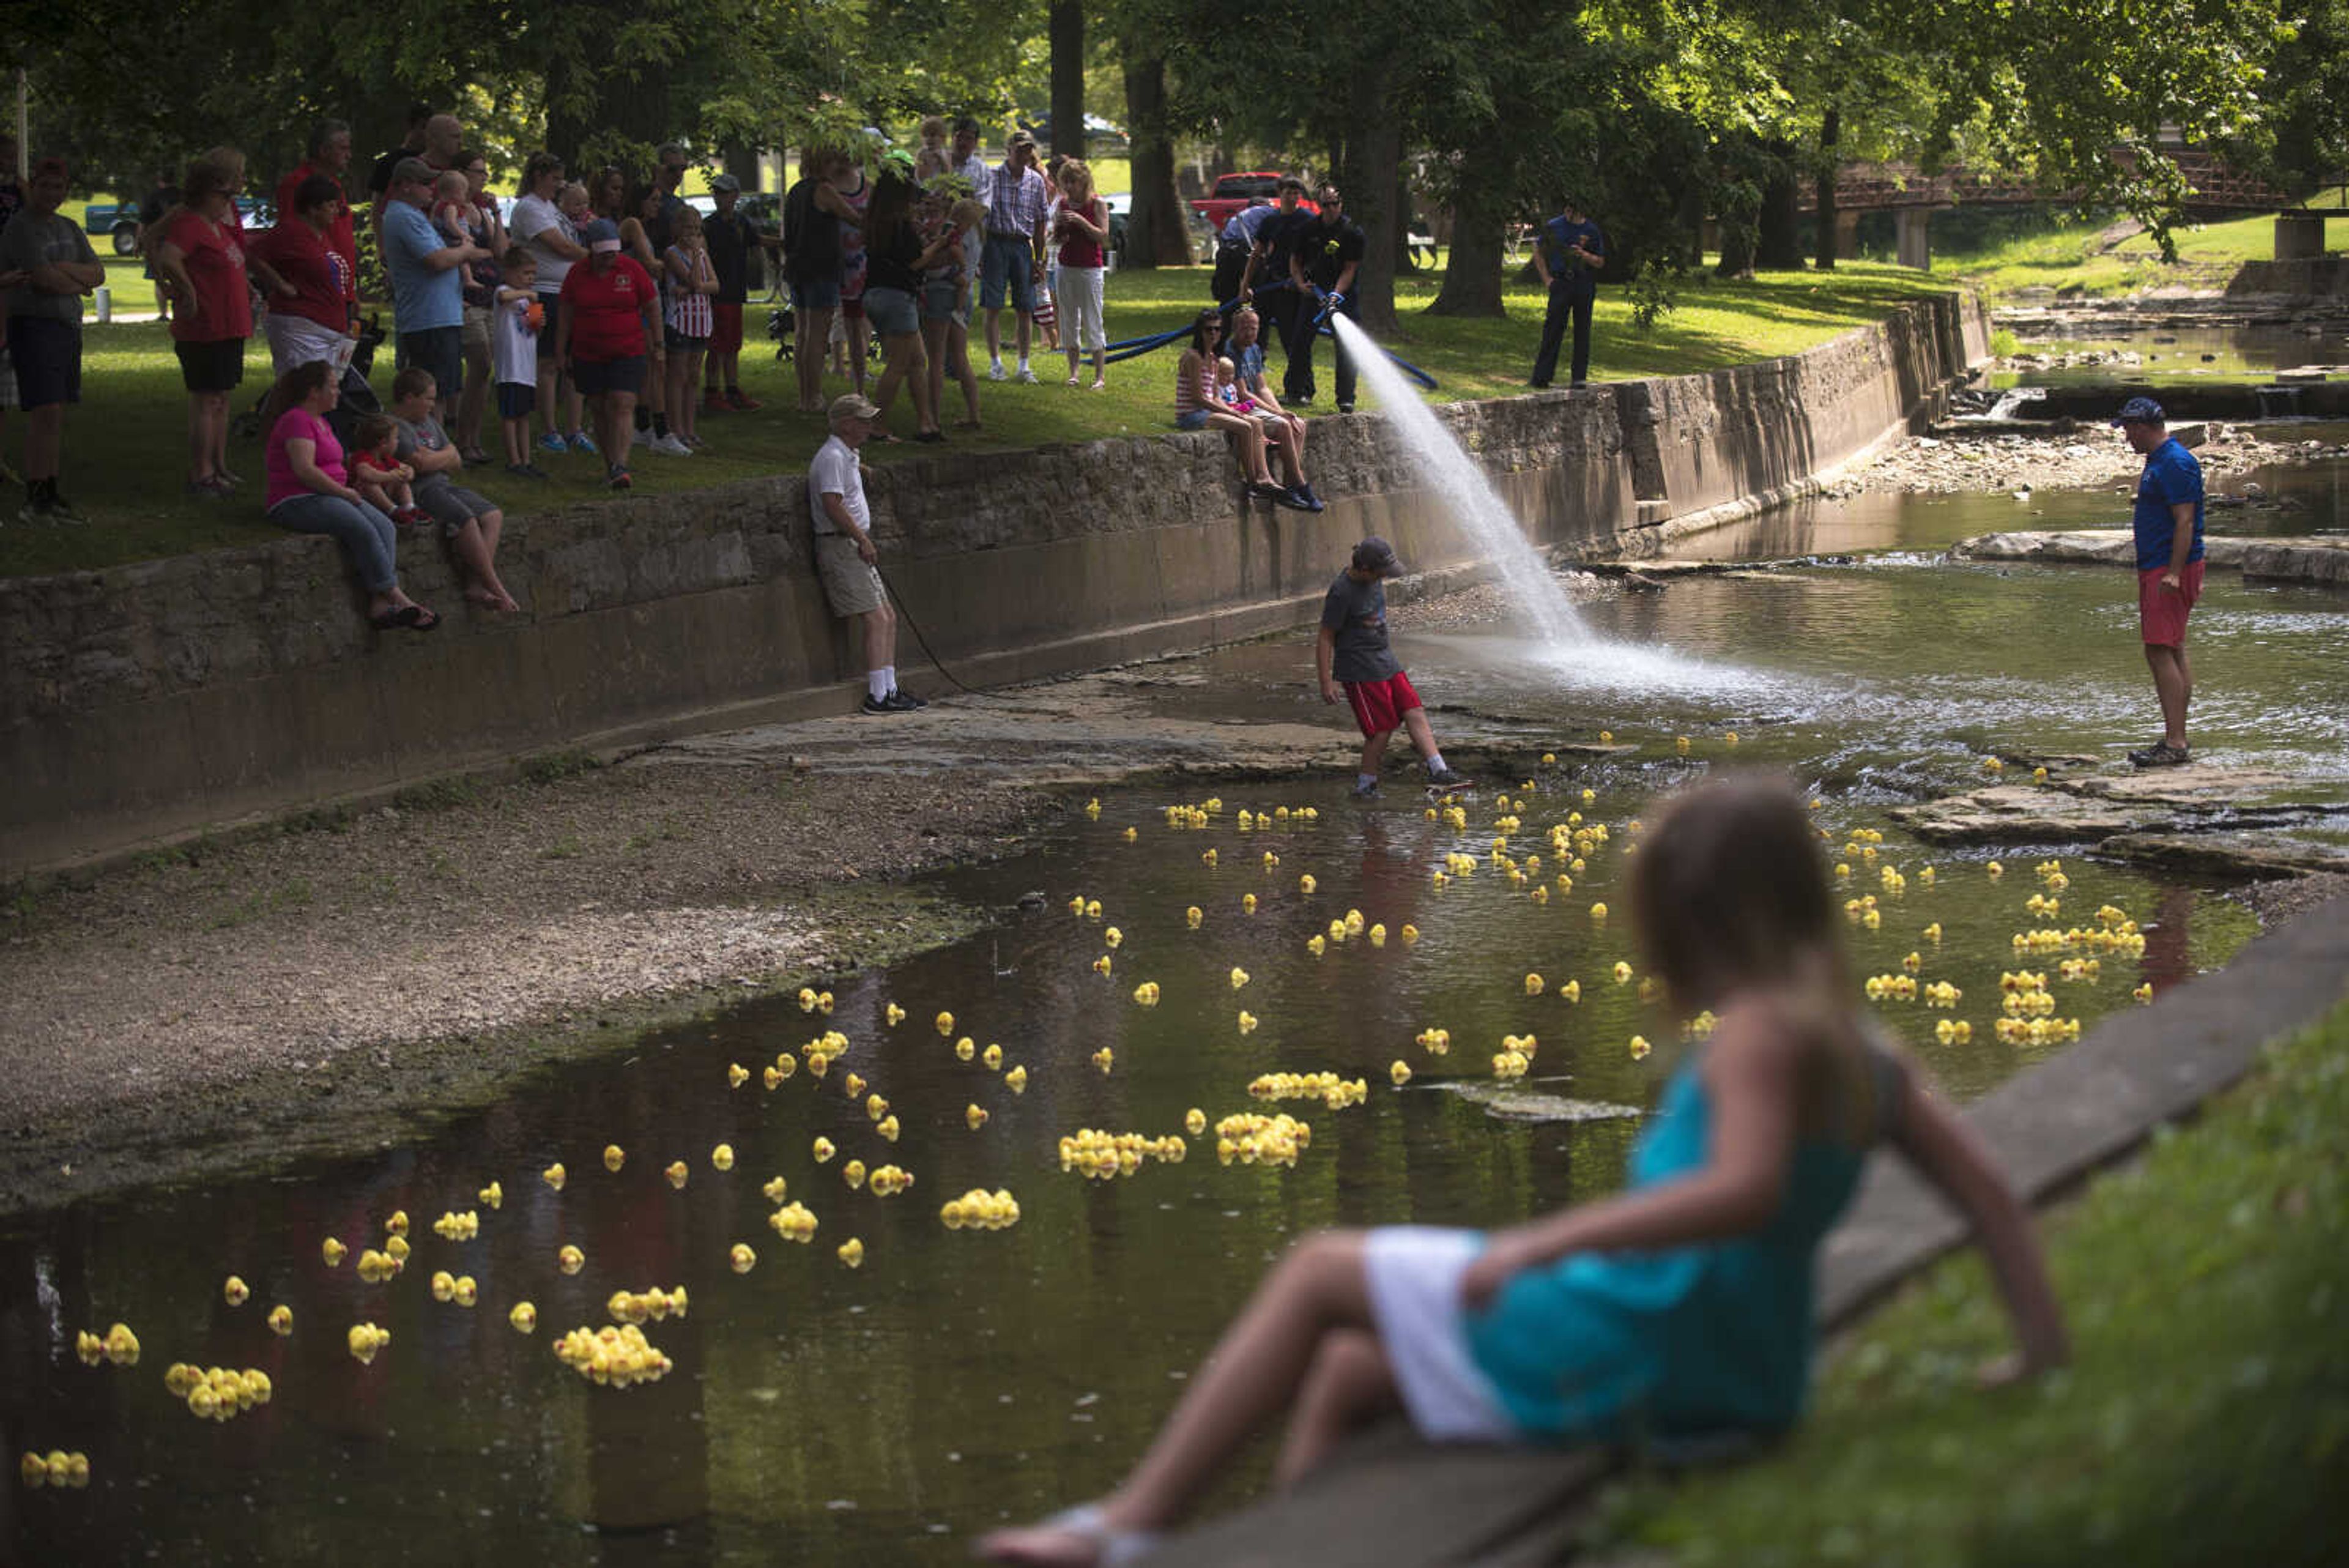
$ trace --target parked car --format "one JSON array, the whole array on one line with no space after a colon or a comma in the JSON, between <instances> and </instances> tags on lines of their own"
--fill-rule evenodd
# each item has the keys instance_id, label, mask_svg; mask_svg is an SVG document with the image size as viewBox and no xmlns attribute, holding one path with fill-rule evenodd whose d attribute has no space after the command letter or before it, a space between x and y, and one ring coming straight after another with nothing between
<instances>
[{"instance_id":1,"label":"parked car","mask_svg":"<svg viewBox=\"0 0 2349 1568\"><path fill-rule=\"evenodd\" d=\"M1083 118L1085 148L1084 156L1091 157L1104 154L1123 154L1131 151L1127 134L1106 119L1088 113ZM1022 121L1021 125L1035 135L1040 146L1048 149L1053 146L1051 136L1052 116L1048 111L1033 122Z\"/></svg>"},{"instance_id":2,"label":"parked car","mask_svg":"<svg viewBox=\"0 0 2349 1568\"><path fill-rule=\"evenodd\" d=\"M90 202L84 204L82 224L85 234L94 240L101 235L109 236L114 254L127 256L135 253L138 245L139 207L136 202ZM247 230L270 227L274 222L274 203L265 199L240 197L235 203Z\"/></svg>"},{"instance_id":3,"label":"parked car","mask_svg":"<svg viewBox=\"0 0 2349 1568\"><path fill-rule=\"evenodd\" d=\"M1214 234L1218 234L1230 217L1257 200L1275 201L1281 175L1277 172L1258 171L1219 175L1209 196L1191 200L1190 207L1203 217ZM1300 211L1318 213L1318 206L1308 197L1300 202Z\"/></svg>"}]
</instances>

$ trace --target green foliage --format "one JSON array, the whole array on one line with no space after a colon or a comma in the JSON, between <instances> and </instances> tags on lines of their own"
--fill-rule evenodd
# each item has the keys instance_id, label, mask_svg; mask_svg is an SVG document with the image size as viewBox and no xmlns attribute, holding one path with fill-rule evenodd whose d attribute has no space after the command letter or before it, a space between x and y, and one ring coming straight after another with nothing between
<instances>
[{"instance_id":1,"label":"green foliage","mask_svg":"<svg viewBox=\"0 0 2349 1568\"><path fill-rule=\"evenodd\" d=\"M2020 350L2021 341L2012 329L2002 327L1993 329L1990 336L1989 348L1992 355L2002 358L2011 357Z\"/></svg>"},{"instance_id":2,"label":"green foliage","mask_svg":"<svg viewBox=\"0 0 2349 1568\"><path fill-rule=\"evenodd\" d=\"M1683 281L1683 272L1673 261L1653 256L1640 264L1627 292L1631 302L1630 321L1634 331L1644 337L1651 335L1659 321L1676 307L1680 287Z\"/></svg>"},{"instance_id":3,"label":"green foliage","mask_svg":"<svg viewBox=\"0 0 2349 1568\"><path fill-rule=\"evenodd\" d=\"M2159 1137L2137 1163L2099 1179L2075 1210L2048 1221L2052 1270L2075 1336L2075 1365L2032 1386L1977 1392L1972 1369L2006 1345L2006 1329L1985 1271L1972 1254L1946 1262L1859 1333L1824 1378L1807 1427L1775 1457L1675 1489L1639 1484L1619 1500L1611 1527L1685 1567L1895 1562L1921 1568L2114 1563L2160 1568L2224 1563L2330 1563L2349 1526L2349 1008L2274 1052L2259 1078L2216 1105L2192 1130Z\"/></svg>"}]
</instances>

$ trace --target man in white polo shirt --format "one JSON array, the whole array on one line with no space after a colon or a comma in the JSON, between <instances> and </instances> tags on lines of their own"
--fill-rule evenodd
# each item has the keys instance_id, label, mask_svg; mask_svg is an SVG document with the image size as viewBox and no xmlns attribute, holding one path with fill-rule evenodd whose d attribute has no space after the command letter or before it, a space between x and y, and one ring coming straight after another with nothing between
<instances>
[{"instance_id":1,"label":"man in white polo shirt","mask_svg":"<svg viewBox=\"0 0 2349 1568\"><path fill-rule=\"evenodd\" d=\"M864 487L864 472L856 452L870 435L879 407L858 393L836 398L828 410L830 435L810 466L809 494L818 573L833 614L861 622L869 688L859 711L869 715L910 712L926 706L923 701L897 689L894 663L895 619L877 568L877 553L871 538L869 509Z\"/></svg>"}]
</instances>

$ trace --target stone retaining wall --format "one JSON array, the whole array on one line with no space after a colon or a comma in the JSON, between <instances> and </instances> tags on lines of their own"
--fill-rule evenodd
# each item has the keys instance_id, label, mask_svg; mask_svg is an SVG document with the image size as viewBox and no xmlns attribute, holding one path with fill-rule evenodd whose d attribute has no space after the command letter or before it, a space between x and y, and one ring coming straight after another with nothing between
<instances>
[{"instance_id":1,"label":"stone retaining wall","mask_svg":"<svg viewBox=\"0 0 2349 1568\"><path fill-rule=\"evenodd\" d=\"M637 495L509 519L500 566L526 609L504 618L471 614L440 551L409 545L402 577L447 618L433 635L372 633L334 545L309 536L89 573L0 582L0 877L21 876L254 815L416 782L543 748L610 745L852 705L860 655L826 611L812 570L803 475L794 472L677 495ZM871 493L885 570L936 653L973 685L1050 675L1306 623L1354 538L1384 532L1416 568L1469 568L1476 554L1372 415L1316 420L1309 459L1329 511L1317 516L1241 504L1221 437L1179 433L895 462L878 472ZM1804 355L1711 374L1450 405L1443 412L1540 544L1588 546L1649 523L1785 484L1847 458L1901 422L1930 415L1946 379L1986 354L1988 319L1978 301L1951 296L1920 303ZM901 634L901 664L921 666L912 637Z\"/></svg>"}]
</instances>

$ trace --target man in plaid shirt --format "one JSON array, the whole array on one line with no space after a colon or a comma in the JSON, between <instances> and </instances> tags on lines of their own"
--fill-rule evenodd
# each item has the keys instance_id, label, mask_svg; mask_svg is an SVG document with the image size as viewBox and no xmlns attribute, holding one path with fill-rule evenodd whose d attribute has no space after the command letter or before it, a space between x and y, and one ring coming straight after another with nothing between
<instances>
[{"instance_id":1,"label":"man in plaid shirt","mask_svg":"<svg viewBox=\"0 0 2349 1568\"><path fill-rule=\"evenodd\" d=\"M987 339L990 360L989 379L1001 382L1006 377L1000 351L1000 318L1008 282L1017 319L1018 380L1030 384L1037 382L1029 362L1037 287L1043 276L1047 243L1047 187L1036 162L1036 144L1032 134L1021 129L1010 136L1007 161L994 172L991 187L985 194L989 208L982 256L981 303L987 314Z\"/></svg>"}]
</instances>

